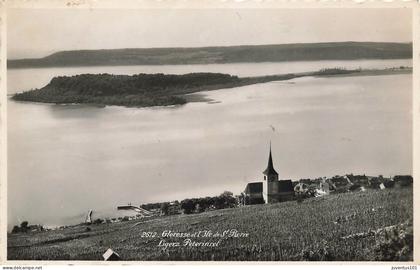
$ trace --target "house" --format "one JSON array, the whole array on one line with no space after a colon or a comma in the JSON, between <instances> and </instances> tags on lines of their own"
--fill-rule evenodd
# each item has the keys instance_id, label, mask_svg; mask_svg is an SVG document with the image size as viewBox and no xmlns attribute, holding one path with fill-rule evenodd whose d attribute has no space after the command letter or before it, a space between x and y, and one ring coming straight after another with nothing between
<instances>
[{"instance_id":1,"label":"house","mask_svg":"<svg viewBox=\"0 0 420 270\"><path fill-rule=\"evenodd\" d=\"M305 193L308 189L308 185L304 183L297 183L294 187L294 191L297 193L301 194Z\"/></svg>"},{"instance_id":2,"label":"house","mask_svg":"<svg viewBox=\"0 0 420 270\"><path fill-rule=\"evenodd\" d=\"M166 215L172 215L181 214L182 212L181 206L179 202L175 201L171 202L169 202L168 208L166 212L167 212ZM161 216L162 214L162 209L161 211Z\"/></svg>"},{"instance_id":3,"label":"house","mask_svg":"<svg viewBox=\"0 0 420 270\"><path fill-rule=\"evenodd\" d=\"M319 186L327 180L324 178L315 178L317 179L313 179L312 178L311 183L317 185L315 186Z\"/></svg>"},{"instance_id":4,"label":"house","mask_svg":"<svg viewBox=\"0 0 420 270\"><path fill-rule=\"evenodd\" d=\"M300 178L299 183L304 184L308 186L312 184L312 180L310 179L301 179Z\"/></svg>"},{"instance_id":5,"label":"house","mask_svg":"<svg viewBox=\"0 0 420 270\"><path fill-rule=\"evenodd\" d=\"M394 186L394 182L390 178L386 178L381 175L377 176L358 175L348 174L346 176L353 185L353 189L357 189L359 187L369 188L376 189L390 188Z\"/></svg>"},{"instance_id":6,"label":"house","mask_svg":"<svg viewBox=\"0 0 420 270\"><path fill-rule=\"evenodd\" d=\"M413 177L410 175L397 175L393 177L393 181L394 181L396 186L403 187L409 186L412 185L413 181Z\"/></svg>"},{"instance_id":7,"label":"house","mask_svg":"<svg viewBox=\"0 0 420 270\"><path fill-rule=\"evenodd\" d=\"M371 177L369 180L369 187L375 189L379 189L382 183L382 179L379 177Z\"/></svg>"},{"instance_id":8,"label":"house","mask_svg":"<svg viewBox=\"0 0 420 270\"><path fill-rule=\"evenodd\" d=\"M330 185L334 191L339 193L342 192L347 192L352 184L352 183L347 176L339 176L337 175L333 177L327 180L326 180Z\"/></svg>"},{"instance_id":9,"label":"house","mask_svg":"<svg viewBox=\"0 0 420 270\"><path fill-rule=\"evenodd\" d=\"M327 183L326 179L322 179L319 184L319 189L317 189L317 194L320 195L329 195L330 193L330 186L328 182Z\"/></svg>"},{"instance_id":10,"label":"house","mask_svg":"<svg viewBox=\"0 0 420 270\"><path fill-rule=\"evenodd\" d=\"M365 175L357 175L349 174L345 177L354 185L362 186L364 187L368 187L370 185L370 181L368 177Z\"/></svg>"},{"instance_id":11,"label":"house","mask_svg":"<svg viewBox=\"0 0 420 270\"><path fill-rule=\"evenodd\" d=\"M261 203L262 201L266 203L273 203L286 201L294 199L295 193L293 185L291 180L279 180L279 176L277 172L274 168L271 149L271 144L270 147L269 156L267 168L263 172L263 182L259 182L249 183L246 187L244 193L246 198L249 198L249 203L247 204Z\"/></svg>"},{"instance_id":12,"label":"house","mask_svg":"<svg viewBox=\"0 0 420 270\"><path fill-rule=\"evenodd\" d=\"M383 183L386 188L393 188L395 186L395 182L390 178L383 178Z\"/></svg>"},{"instance_id":13,"label":"house","mask_svg":"<svg viewBox=\"0 0 420 270\"><path fill-rule=\"evenodd\" d=\"M109 248L106 252L102 255L104 259L104 261L116 261L120 260L120 258L119 254L114 251L113 250Z\"/></svg>"}]
</instances>

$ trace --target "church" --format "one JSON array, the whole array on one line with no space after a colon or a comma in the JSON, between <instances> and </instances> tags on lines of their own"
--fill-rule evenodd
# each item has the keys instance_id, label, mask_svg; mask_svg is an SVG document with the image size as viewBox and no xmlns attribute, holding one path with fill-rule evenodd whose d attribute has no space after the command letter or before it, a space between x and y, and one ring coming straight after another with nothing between
<instances>
[{"instance_id":1,"label":"church","mask_svg":"<svg viewBox=\"0 0 420 270\"><path fill-rule=\"evenodd\" d=\"M279 180L279 175L274 168L271 150L271 144L270 146L269 155L267 168L263 172L263 182L256 182L248 183L246 187L244 192L245 198L245 204L251 204L274 203L281 202L291 200L293 200L295 195L293 187L291 180Z\"/></svg>"}]
</instances>

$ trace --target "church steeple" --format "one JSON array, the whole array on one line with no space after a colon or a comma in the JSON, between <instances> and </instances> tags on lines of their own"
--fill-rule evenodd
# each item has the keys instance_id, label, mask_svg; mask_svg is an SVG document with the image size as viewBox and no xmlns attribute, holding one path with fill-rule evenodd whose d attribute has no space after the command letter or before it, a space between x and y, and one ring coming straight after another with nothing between
<instances>
[{"instance_id":1,"label":"church steeple","mask_svg":"<svg viewBox=\"0 0 420 270\"><path fill-rule=\"evenodd\" d=\"M271 145L271 141L270 143L270 147L268 163L267 167L264 171L263 173L264 175L264 180L272 181L273 180L278 180L278 174L274 168L272 158Z\"/></svg>"}]
</instances>

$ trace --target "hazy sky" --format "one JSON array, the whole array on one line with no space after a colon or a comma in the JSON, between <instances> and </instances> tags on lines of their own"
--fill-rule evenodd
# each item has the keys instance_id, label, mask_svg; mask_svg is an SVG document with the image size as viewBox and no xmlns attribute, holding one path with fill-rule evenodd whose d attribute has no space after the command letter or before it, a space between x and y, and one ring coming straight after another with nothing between
<instances>
[{"instance_id":1,"label":"hazy sky","mask_svg":"<svg viewBox=\"0 0 420 270\"><path fill-rule=\"evenodd\" d=\"M54 10L38 9L9 9L8 14L8 58L41 57L60 50L86 49L165 47L190 47L223 45L266 44L341 41L379 41L408 42L412 40L411 27L411 9L246 9L170 10L166 9L144 10L120 10L58 9Z\"/></svg>"}]
</instances>

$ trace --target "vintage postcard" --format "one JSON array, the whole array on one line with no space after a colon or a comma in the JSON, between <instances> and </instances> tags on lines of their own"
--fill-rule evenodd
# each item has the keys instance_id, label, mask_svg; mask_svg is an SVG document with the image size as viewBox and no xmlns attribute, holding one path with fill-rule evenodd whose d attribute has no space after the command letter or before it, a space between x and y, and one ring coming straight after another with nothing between
<instances>
[{"instance_id":1,"label":"vintage postcard","mask_svg":"<svg viewBox=\"0 0 420 270\"><path fill-rule=\"evenodd\" d=\"M114 2L104 1L7 1L2 3L2 159L1 199L2 223L2 261L13 265L34 261L45 263L128 262L269 262L274 263L315 261L356 262L401 262L410 266L416 261L414 221L416 118L419 112L413 85L418 88L417 67L418 4L414 2L327 3L205 1L201 2L175 1Z\"/></svg>"}]
</instances>

